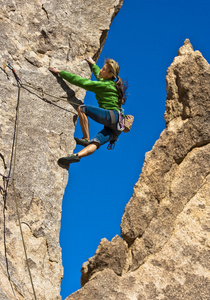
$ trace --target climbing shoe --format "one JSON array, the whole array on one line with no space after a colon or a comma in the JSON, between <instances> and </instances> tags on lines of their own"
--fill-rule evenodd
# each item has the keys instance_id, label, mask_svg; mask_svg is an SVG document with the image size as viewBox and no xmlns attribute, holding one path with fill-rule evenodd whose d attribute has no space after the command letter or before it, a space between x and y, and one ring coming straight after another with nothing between
<instances>
[{"instance_id":1,"label":"climbing shoe","mask_svg":"<svg viewBox=\"0 0 210 300\"><path fill-rule=\"evenodd\" d=\"M83 138L81 139L75 138L75 140L77 144L77 145L81 145L85 147L89 145L90 143L90 142Z\"/></svg>"},{"instance_id":2,"label":"climbing shoe","mask_svg":"<svg viewBox=\"0 0 210 300\"><path fill-rule=\"evenodd\" d=\"M80 157L76 155L72 154L72 155L65 157L61 157L58 161L58 165L63 168L68 169L70 164L73 163L78 162L80 161Z\"/></svg>"}]
</instances>

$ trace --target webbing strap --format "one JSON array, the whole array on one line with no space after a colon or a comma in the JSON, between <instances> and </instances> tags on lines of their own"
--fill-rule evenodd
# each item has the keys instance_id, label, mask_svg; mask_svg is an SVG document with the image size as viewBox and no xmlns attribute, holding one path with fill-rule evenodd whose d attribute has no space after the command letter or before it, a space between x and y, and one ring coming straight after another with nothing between
<instances>
[{"instance_id":1,"label":"webbing strap","mask_svg":"<svg viewBox=\"0 0 210 300\"><path fill-rule=\"evenodd\" d=\"M111 119L111 124L109 125L112 125L116 123L116 118L115 114L113 110L109 110Z\"/></svg>"}]
</instances>

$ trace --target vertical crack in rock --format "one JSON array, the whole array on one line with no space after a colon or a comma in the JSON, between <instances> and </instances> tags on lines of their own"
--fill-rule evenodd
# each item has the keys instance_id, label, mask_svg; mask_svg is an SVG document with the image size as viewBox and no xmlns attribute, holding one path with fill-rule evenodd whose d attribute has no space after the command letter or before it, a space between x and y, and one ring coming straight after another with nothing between
<instances>
[{"instance_id":1,"label":"vertical crack in rock","mask_svg":"<svg viewBox=\"0 0 210 300\"><path fill-rule=\"evenodd\" d=\"M49 16L47 11L44 6L44 4L42 4L42 9L45 13L48 19L49 19Z\"/></svg>"},{"instance_id":2,"label":"vertical crack in rock","mask_svg":"<svg viewBox=\"0 0 210 300\"><path fill-rule=\"evenodd\" d=\"M93 58L96 62L97 61L100 55L102 49L106 40L108 34L108 30L103 30L100 37L100 47L96 53Z\"/></svg>"}]
</instances>

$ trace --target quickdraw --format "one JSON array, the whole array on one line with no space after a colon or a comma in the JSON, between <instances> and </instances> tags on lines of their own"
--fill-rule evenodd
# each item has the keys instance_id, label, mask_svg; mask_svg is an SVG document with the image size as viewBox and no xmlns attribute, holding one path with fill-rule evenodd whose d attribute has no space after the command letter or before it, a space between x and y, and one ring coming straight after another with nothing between
<instances>
[{"instance_id":1,"label":"quickdraw","mask_svg":"<svg viewBox=\"0 0 210 300\"><path fill-rule=\"evenodd\" d=\"M21 80L18 76L15 70L9 62L7 62L7 67L12 70L13 73L17 81L17 82L21 84Z\"/></svg>"},{"instance_id":2,"label":"quickdraw","mask_svg":"<svg viewBox=\"0 0 210 300\"><path fill-rule=\"evenodd\" d=\"M2 178L8 180L10 179L15 180L13 179L9 176L6 176L1 173L0 172L0 176L4 177Z\"/></svg>"},{"instance_id":3,"label":"quickdraw","mask_svg":"<svg viewBox=\"0 0 210 300\"><path fill-rule=\"evenodd\" d=\"M108 150L113 150L115 147L115 142L110 142L107 147Z\"/></svg>"}]
</instances>

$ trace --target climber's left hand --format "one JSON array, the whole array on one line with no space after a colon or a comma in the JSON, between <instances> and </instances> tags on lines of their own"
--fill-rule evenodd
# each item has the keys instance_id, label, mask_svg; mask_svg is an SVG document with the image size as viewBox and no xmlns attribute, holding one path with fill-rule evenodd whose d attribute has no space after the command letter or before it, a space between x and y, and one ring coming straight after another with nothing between
<instances>
[{"instance_id":1,"label":"climber's left hand","mask_svg":"<svg viewBox=\"0 0 210 300\"><path fill-rule=\"evenodd\" d=\"M54 67L49 67L48 70L55 74L59 74L60 72L60 70Z\"/></svg>"}]
</instances>

